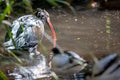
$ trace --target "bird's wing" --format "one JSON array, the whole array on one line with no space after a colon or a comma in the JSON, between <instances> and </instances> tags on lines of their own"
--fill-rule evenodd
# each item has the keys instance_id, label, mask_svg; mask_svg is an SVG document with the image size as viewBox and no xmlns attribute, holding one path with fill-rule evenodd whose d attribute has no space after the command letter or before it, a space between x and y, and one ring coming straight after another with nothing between
<instances>
[{"instance_id":1,"label":"bird's wing","mask_svg":"<svg viewBox=\"0 0 120 80\"><path fill-rule=\"evenodd\" d=\"M14 40L16 38L16 34L20 26L19 22L16 20L12 22L14 23L9 27L9 31L6 33L4 46L8 49L15 49L15 45L14 47L12 39Z\"/></svg>"},{"instance_id":2,"label":"bird's wing","mask_svg":"<svg viewBox=\"0 0 120 80\"><path fill-rule=\"evenodd\" d=\"M32 27L29 27L25 29L15 40L17 48L27 48L25 49L29 48L34 47L38 44L38 39L36 35L32 29Z\"/></svg>"},{"instance_id":3,"label":"bird's wing","mask_svg":"<svg viewBox=\"0 0 120 80\"><path fill-rule=\"evenodd\" d=\"M25 45L24 45L26 41L30 40L34 38L33 35L31 39L30 38L32 33L34 32L36 34L34 36L36 35L40 40L42 38L39 36L43 36L44 30L44 25L41 20L40 20L34 16L30 15L26 15L24 16L23 16L19 18L14 21L13 22L13 23L10 28L12 29L10 30L13 40L15 40L15 41L17 48L19 48L23 46L27 46ZM9 47L13 46L13 43L9 35L8 34L7 32L6 37L5 42L6 40L5 44L5 48L6 46L9 50ZM30 28L28 27L32 28L33 32L27 33L28 31L28 29L26 33L24 30L28 28ZM24 37L27 37L25 36L30 37L28 39ZM13 49L15 48L10 48ZM34 43L36 43L35 41Z\"/></svg>"},{"instance_id":4,"label":"bird's wing","mask_svg":"<svg viewBox=\"0 0 120 80\"><path fill-rule=\"evenodd\" d=\"M87 62L85 60L76 53L72 51L68 51L68 55L69 53L71 57L72 55L72 59L73 58L80 61L85 62Z\"/></svg>"}]
</instances>

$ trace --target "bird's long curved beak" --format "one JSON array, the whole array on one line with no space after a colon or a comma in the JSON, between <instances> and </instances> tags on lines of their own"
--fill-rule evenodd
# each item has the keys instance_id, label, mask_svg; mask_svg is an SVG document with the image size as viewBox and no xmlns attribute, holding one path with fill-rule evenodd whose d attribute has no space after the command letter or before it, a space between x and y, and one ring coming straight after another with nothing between
<instances>
[{"instance_id":1,"label":"bird's long curved beak","mask_svg":"<svg viewBox=\"0 0 120 80\"><path fill-rule=\"evenodd\" d=\"M52 33L52 37L54 42L53 41L53 46L55 49L56 45L56 42L57 38L56 37L56 33L52 24L49 17L48 19L47 17L47 22L49 26Z\"/></svg>"}]
</instances>

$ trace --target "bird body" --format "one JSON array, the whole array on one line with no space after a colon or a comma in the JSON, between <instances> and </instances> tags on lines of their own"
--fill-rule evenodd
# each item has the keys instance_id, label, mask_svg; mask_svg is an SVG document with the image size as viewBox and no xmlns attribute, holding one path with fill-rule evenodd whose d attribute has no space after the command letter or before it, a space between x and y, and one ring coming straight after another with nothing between
<instances>
[{"instance_id":1,"label":"bird body","mask_svg":"<svg viewBox=\"0 0 120 80\"><path fill-rule=\"evenodd\" d=\"M53 55L52 63L53 69L54 71L59 74L66 74L70 75L68 74L73 74L78 72L84 69L87 64L85 60L79 56L79 55L72 51L68 51L60 52L59 49L55 48L52 49Z\"/></svg>"},{"instance_id":2,"label":"bird body","mask_svg":"<svg viewBox=\"0 0 120 80\"><path fill-rule=\"evenodd\" d=\"M58 55L54 57L53 56L53 61L54 65L58 66L56 67L61 67L68 63L69 61L68 57L69 58L70 57L65 54L60 54L62 55ZM61 58L62 58L62 59L61 60Z\"/></svg>"},{"instance_id":3,"label":"bird body","mask_svg":"<svg viewBox=\"0 0 120 80\"><path fill-rule=\"evenodd\" d=\"M27 16L23 16L12 22L14 23L11 25L12 30L11 28L11 33L16 45L16 48L19 49L20 49L26 46L27 47L31 47L29 46L33 47L36 43L37 44L39 39L37 38L41 36L41 38L42 38L44 31L44 25L41 20L40 20L36 17L32 15L25 15ZM8 41L7 41L4 43L6 47L7 45L7 49L15 49L15 46L14 46L11 38L9 38ZM39 35L38 33L39 30Z\"/></svg>"},{"instance_id":4,"label":"bird body","mask_svg":"<svg viewBox=\"0 0 120 80\"><path fill-rule=\"evenodd\" d=\"M42 38L44 34L44 27L45 23L49 23L48 24L51 30L54 42L54 46L56 46L56 35L53 27L50 21L49 15L47 11L43 10L38 8L35 14L36 15L26 15L19 18L14 21L13 22L11 26L10 25L10 29L11 37L8 33L10 32L7 33L4 45L6 48L7 49L11 49L9 50L16 49L24 49L22 50L27 49L30 53L33 52L35 49L36 51L36 48L38 44L38 43Z\"/></svg>"}]
</instances>

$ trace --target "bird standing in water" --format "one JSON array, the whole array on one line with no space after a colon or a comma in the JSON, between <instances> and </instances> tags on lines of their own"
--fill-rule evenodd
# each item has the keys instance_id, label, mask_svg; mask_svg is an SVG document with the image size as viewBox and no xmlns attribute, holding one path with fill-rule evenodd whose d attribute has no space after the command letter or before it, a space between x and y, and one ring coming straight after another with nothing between
<instances>
[{"instance_id":1,"label":"bird standing in water","mask_svg":"<svg viewBox=\"0 0 120 80\"><path fill-rule=\"evenodd\" d=\"M84 69L87 64L87 62L77 54L75 52L71 51L63 51L63 52L57 48L53 48L52 50L53 56L52 60L51 60L53 68L54 71L58 74L64 74L62 75L67 74L68 75L76 73Z\"/></svg>"},{"instance_id":2,"label":"bird standing in water","mask_svg":"<svg viewBox=\"0 0 120 80\"><path fill-rule=\"evenodd\" d=\"M38 7L36 13L35 11L35 16L33 15L26 15L19 18L14 21L13 22L11 26L10 25L10 29L11 27L10 32L12 36L12 39L8 33L7 33L4 45L6 48L7 49L11 50L16 49L28 50L31 53L37 53L35 54L40 53L37 50L37 46L39 41L41 40L44 35L44 26L46 22L49 26L51 30L53 39L54 41L53 46L56 47L56 34L54 30L53 26L50 20L49 13L46 11L39 8Z\"/></svg>"}]
</instances>

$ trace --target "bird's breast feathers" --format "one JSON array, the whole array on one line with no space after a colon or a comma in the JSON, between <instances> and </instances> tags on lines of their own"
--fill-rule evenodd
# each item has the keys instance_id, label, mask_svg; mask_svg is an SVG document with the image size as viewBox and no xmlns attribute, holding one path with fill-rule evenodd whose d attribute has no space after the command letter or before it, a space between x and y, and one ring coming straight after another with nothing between
<instances>
[{"instance_id":1,"label":"bird's breast feathers","mask_svg":"<svg viewBox=\"0 0 120 80\"><path fill-rule=\"evenodd\" d=\"M67 64L68 64L69 60L68 58L70 58L68 56L64 54L59 54L61 55L57 55L54 57L53 58L52 62L54 66L62 67L63 66Z\"/></svg>"}]
</instances>

